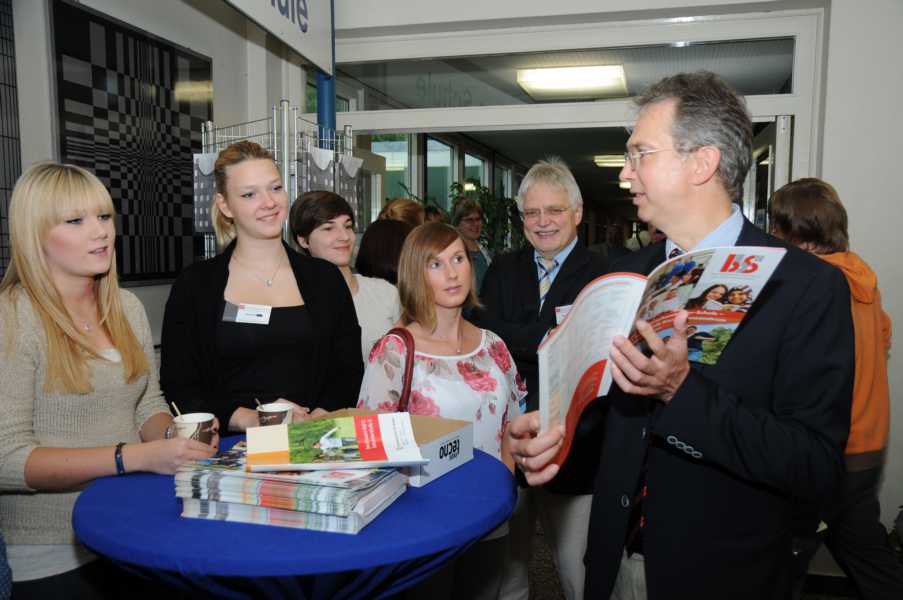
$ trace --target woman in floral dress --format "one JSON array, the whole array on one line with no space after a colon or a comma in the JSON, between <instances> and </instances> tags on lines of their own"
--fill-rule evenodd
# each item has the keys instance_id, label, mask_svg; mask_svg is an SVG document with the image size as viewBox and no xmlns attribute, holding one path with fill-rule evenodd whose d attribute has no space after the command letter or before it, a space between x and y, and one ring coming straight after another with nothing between
<instances>
[{"instance_id":1,"label":"woman in floral dress","mask_svg":"<svg viewBox=\"0 0 903 600\"><path fill-rule=\"evenodd\" d=\"M414 369L408 410L413 414L430 415L472 421L474 425L474 446L501 460L513 471L514 463L502 442L507 422L521 413L526 389L517 374L515 365L504 342L492 332L478 328L462 317L462 309L478 304L472 286L471 264L466 247L458 232L447 224L429 223L416 228L406 239L400 258L398 285L401 307L400 324L410 331L415 341ZM393 334L382 337L374 346L368 358L358 406L388 412L397 410L403 384L404 367L407 349L402 337ZM465 553L456 564L454 586L442 586L453 591L452 597L493 598L497 596L508 528L503 525Z\"/></svg>"}]
</instances>

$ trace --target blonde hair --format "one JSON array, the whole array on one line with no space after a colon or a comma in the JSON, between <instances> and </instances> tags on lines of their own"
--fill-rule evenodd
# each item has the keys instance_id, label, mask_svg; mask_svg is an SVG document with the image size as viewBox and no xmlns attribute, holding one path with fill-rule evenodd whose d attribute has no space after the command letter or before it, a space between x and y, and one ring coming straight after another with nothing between
<instances>
[{"instance_id":1,"label":"blonde hair","mask_svg":"<svg viewBox=\"0 0 903 600\"><path fill-rule=\"evenodd\" d=\"M424 223L425 217L425 210L422 204L412 199L403 197L393 199L380 211L378 218L380 220L395 220L404 222L416 227Z\"/></svg>"},{"instance_id":2,"label":"blonde hair","mask_svg":"<svg viewBox=\"0 0 903 600\"><path fill-rule=\"evenodd\" d=\"M401 251L398 270L398 287L401 309L401 321L404 326L416 321L428 331L433 331L436 326L435 300L426 275L426 270L430 261L456 241L460 240L465 250L464 254L469 265L470 258L462 237L456 229L448 224L433 222L416 227L407 237ZM481 306L474 291L474 283L470 281L470 290L464 303L464 307Z\"/></svg>"},{"instance_id":3,"label":"blonde hair","mask_svg":"<svg viewBox=\"0 0 903 600\"><path fill-rule=\"evenodd\" d=\"M256 160L261 159L275 161L271 153L255 142L244 140L232 144L220 152L215 162L213 170L216 193L226 198L227 185L228 179L226 171L228 167L250 160ZM217 241L220 246L227 246L236 236L236 231L234 220L222 213L216 200L211 205L211 218Z\"/></svg>"},{"instance_id":4,"label":"blonde hair","mask_svg":"<svg viewBox=\"0 0 903 600\"><path fill-rule=\"evenodd\" d=\"M85 355L98 356L84 332L74 324L50 275L42 243L50 229L66 220L83 215L97 213L114 213L113 203L107 190L93 174L78 166L48 162L33 165L18 179L12 194L9 210L11 261L0 285L0 303L13 310L19 291L25 291L42 323L47 341L47 375L43 390L85 394L92 392ZM100 313L100 325L106 328L114 345L120 352L127 382L131 383L149 370L148 360L123 311L117 278L115 249L112 249L110 270L95 278L95 291ZM10 351L14 334L15 319L5 319L8 324L6 346Z\"/></svg>"}]
</instances>

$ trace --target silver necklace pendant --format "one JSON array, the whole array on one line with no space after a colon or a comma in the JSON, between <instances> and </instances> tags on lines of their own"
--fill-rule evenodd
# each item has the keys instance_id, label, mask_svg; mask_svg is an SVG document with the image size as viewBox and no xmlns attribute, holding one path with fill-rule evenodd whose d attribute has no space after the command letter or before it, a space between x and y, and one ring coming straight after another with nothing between
<instances>
[{"instance_id":1,"label":"silver necklace pendant","mask_svg":"<svg viewBox=\"0 0 903 600\"><path fill-rule=\"evenodd\" d=\"M267 279L269 280L265 280L265 285L268 287L272 287L273 283L273 280L271 279Z\"/></svg>"}]
</instances>

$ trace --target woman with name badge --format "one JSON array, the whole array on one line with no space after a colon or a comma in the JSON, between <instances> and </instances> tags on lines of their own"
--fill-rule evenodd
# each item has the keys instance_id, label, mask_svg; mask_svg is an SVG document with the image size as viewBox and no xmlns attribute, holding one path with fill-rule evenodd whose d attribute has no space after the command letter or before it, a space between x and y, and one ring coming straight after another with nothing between
<instances>
[{"instance_id":1,"label":"woman with name badge","mask_svg":"<svg viewBox=\"0 0 903 600\"><path fill-rule=\"evenodd\" d=\"M163 322L161 384L168 399L177 402L183 410L212 411L230 431L243 431L258 424L256 405L277 400L293 404L293 419L300 420L316 409L331 410L353 406L363 371L360 346L360 330L349 290L339 270L329 262L296 253L281 240L288 211L288 197L272 155L256 143L244 141L227 146L218 156L214 168L216 195L210 213L219 244L227 247L217 257L187 267L172 287Z\"/></svg>"},{"instance_id":2,"label":"woman with name badge","mask_svg":"<svg viewBox=\"0 0 903 600\"><path fill-rule=\"evenodd\" d=\"M369 355L358 406L388 412L398 410L405 382L405 362L409 352L414 352L408 408L412 414L429 415L471 421L474 425L474 446L501 460L513 471L513 460L502 443L508 421L522 412L520 404L526 395L526 388L519 378L512 358L504 342L492 332L478 328L463 318L462 309L476 304L470 259L465 244L457 230L447 224L431 223L416 228L405 241L400 260L398 287L401 304L400 323L409 334L391 332L379 340ZM453 586L436 586L454 590L452 598L496 598L506 547L507 523L465 553L454 568Z\"/></svg>"},{"instance_id":3,"label":"woman with name badge","mask_svg":"<svg viewBox=\"0 0 903 600\"><path fill-rule=\"evenodd\" d=\"M355 309L362 330L361 339L362 354L367 355L375 342L393 326L399 315L399 301L396 287L382 279L352 273L350 264L355 240L355 224L352 209L345 199L332 191L315 191L302 194L292 206L290 218L291 234L305 253L329 261L339 268L352 295Z\"/></svg>"},{"instance_id":4,"label":"woman with name badge","mask_svg":"<svg viewBox=\"0 0 903 600\"><path fill-rule=\"evenodd\" d=\"M218 439L215 435L210 446L188 438L164 439L172 419L158 385L151 330L143 306L133 294L119 288L116 274L114 212L111 196L95 176L78 166L43 163L30 167L15 184L10 204L11 261L0 285L0 492L0 521L13 577L13 597L19 599L61 597L115 597L123 592L124 577L77 542L71 525L73 507L81 489L95 478L140 470L172 475L182 463L212 456Z\"/></svg>"}]
</instances>

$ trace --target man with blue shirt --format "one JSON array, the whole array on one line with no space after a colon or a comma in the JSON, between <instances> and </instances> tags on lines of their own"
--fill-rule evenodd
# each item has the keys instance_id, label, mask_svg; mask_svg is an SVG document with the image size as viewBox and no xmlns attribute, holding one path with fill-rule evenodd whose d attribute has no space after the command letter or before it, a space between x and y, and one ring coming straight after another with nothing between
<instances>
[{"instance_id":1,"label":"man with blue shirt","mask_svg":"<svg viewBox=\"0 0 903 600\"><path fill-rule=\"evenodd\" d=\"M713 73L702 72L665 78L637 99L640 114L627 144L626 163L620 178L630 183L639 218L662 230L668 238L619 261L618 270L646 274L668 257L715 246L779 246L788 251L714 366L688 362L686 311L678 313L670 340L660 340L646 321L636 323L650 351L645 354L623 337L616 338L610 352L614 387L604 401L608 406L600 465L597 471L586 555L586 598L758 600L789 597L792 585L792 543L794 508L799 503L817 504L830 497L844 470L843 449L848 432L853 374L853 338L848 286L842 274L830 265L759 230L742 216L736 205L752 158L752 124L743 100ZM560 427L539 435L538 413L517 417L508 428L508 446L530 485L542 485L555 478L559 469L549 462L561 443Z\"/></svg>"},{"instance_id":2,"label":"man with blue shirt","mask_svg":"<svg viewBox=\"0 0 903 600\"><path fill-rule=\"evenodd\" d=\"M523 218L524 233L531 246L497 257L487 271L480 294L484 308L473 312L472 321L498 334L506 343L527 386L527 411L538 408L537 348L547 331L559 323L585 284L606 272L606 260L585 248L577 238L577 228L582 218L582 196L570 170L561 160L550 158L535 165L526 173L516 199ZM539 489L521 489L509 536L511 552L503 579L501 596L504 600L527 599L529 595L527 572L536 519L541 519L546 540L550 543L566 599L582 598L584 578L583 557L592 496L592 484L583 473L596 470L600 436L586 434L574 461L567 462L554 483ZM601 428L601 410L590 408L578 428L582 433Z\"/></svg>"}]
</instances>

